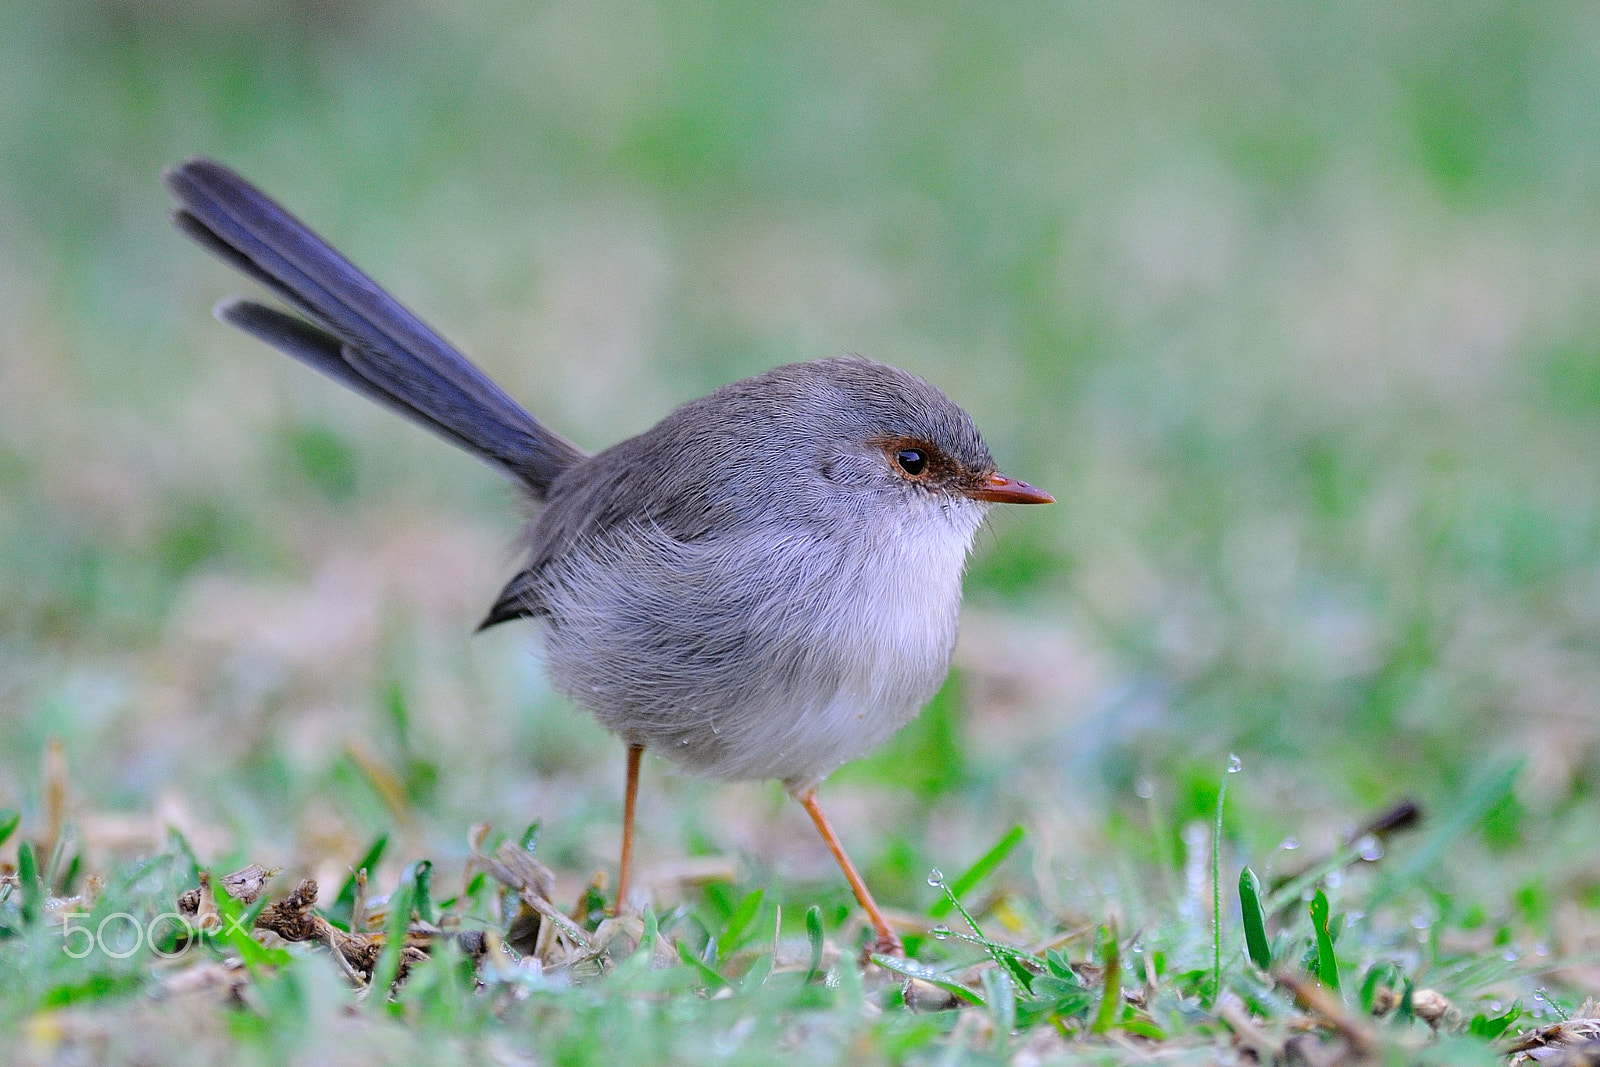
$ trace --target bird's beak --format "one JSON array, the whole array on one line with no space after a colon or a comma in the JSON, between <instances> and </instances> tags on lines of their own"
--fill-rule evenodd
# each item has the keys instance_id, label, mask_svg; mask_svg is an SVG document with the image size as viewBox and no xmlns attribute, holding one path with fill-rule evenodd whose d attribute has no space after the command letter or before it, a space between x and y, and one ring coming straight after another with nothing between
<instances>
[{"instance_id":1,"label":"bird's beak","mask_svg":"<svg viewBox=\"0 0 1600 1067\"><path fill-rule=\"evenodd\" d=\"M965 495L973 499L994 503L1033 504L1046 504L1054 502L1054 498L1046 492L1023 482L1004 476L996 471L988 475L974 488L965 491Z\"/></svg>"}]
</instances>

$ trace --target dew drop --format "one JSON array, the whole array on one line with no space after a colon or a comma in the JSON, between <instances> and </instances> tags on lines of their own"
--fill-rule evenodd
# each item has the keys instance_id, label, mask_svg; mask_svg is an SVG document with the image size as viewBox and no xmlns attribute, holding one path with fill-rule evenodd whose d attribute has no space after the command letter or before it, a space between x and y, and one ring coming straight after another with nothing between
<instances>
[{"instance_id":1,"label":"dew drop","mask_svg":"<svg viewBox=\"0 0 1600 1067\"><path fill-rule=\"evenodd\" d=\"M944 925L939 925L931 928L930 933L936 940L947 940L951 935L951 931L949 927Z\"/></svg>"},{"instance_id":2,"label":"dew drop","mask_svg":"<svg viewBox=\"0 0 1600 1067\"><path fill-rule=\"evenodd\" d=\"M1362 837L1357 843L1357 852L1361 859L1368 862L1373 862L1381 858L1384 854L1384 847L1381 841L1376 835L1369 834Z\"/></svg>"},{"instance_id":3,"label":"dew drop","mask_svg":"<svg viewBox=\"0 0 1600 1067\"><path fill-rule=\"evenodd\" d=\"M1148 779L1140 779L1135 786L1135 791L1137 796L1142 799L1151 799L1154 795L1154 783Z\"/></svg>"},{"instance_id":4,"label":"dew drop","mask_svg":"<svg viewBox=\"0 0 1600 1067\"><path fill-rule=\"evenodd\" d=\"M1419 912L1411 919L1411 924L1415 929L1422 930L1426 930L1431 924L1431 918L1427 913Z\"/></svg>"},{"instance_id":5,"label":"dew drop","mask_svg":"<svg viewBox=\"0 0 1600 1067\"><path fill-rule=\"evenodd\" d=\"M943 888L945 881L944 876L941 870L935 868L929 871L927 878L927 883L930 887L937 888Z\"/></svg>"},{"instance_id":6,"label":"dew drop","mask_svg":"<svg viewBox=\"0 0 1600 1067\"><path fill-rule=\"evenodd\" d=\"M1549 948L1546 944L1536 944L1534 951L1536 956L1544 957L1549 955Z\"/></svg>"},{"instance_id":7,"label":"dew drop","mask_svg":"<svg viewBox=\"0 0 1600 1067\"><path fill-rule=\"evenodd\" d=\"M1326 886L1330 889L1335 889L1342 885L1343 875L1342 871L1336 869L1329 872L1324 878Z\"/></svg>"},{"instance_id":8,"label":"dew drop","mask_svg":"<svg viewBox=\"0 0 1600 1067\"><path fill-rule=\"evenodd\" d=\"M1242 760L1236 755L1230 753L1229 758L1228 773L1232 774L1239 773L1242 769Z\"/></svg>"},{"instance_id":9,"label":"dew drop","mask_svg":"<svg viewBox=\"0 0 1600 1067\"><path fill-rule=\"evenodd\" d=\"M1292 851L1299 848L1299 843L1297 838L1293 836L1288 836L1279 844L1278 848L1285 851Z\"/></svg>"},{"instance_id":10,"label":"dew drop","mask_svg":"<svg viewBox=\"0 0 1600 1067\"><path fill-rule=\"evenodd\" d=\"M1502 954L1502 959L1507 962L1515 962L1518 960L1519 956L1516 950L1508 949Z\"/></svg>"}]
</instances>

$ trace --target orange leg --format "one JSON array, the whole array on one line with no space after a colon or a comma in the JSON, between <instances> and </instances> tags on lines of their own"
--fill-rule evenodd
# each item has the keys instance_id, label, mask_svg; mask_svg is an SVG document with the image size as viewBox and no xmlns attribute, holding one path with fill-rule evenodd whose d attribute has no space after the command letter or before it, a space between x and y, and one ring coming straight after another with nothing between
<instances>
[{"instance_id":1,"label":"orange leg","mask_svg":"<svg viewBox=\"0 0 1600 1067\"><path fill-rule=\"evenodd\" d=\"M903 946L890 927L863 880L844 850L829 821L817 802L814 789L809 789L795 797L809 814L848 881L859 903L866 912L876 933L873 951L898 955L903 954Z\"/></svg>"},{"instance_id":2,"label":"orange leg","mask_svg":"<svg viewBox=\"0 0 1600 1067\"><path fill-rule=\"evenodd\" d=\"M644 750L642 745L630 744L628 748L623 820L623 830L616 903L616 912L621 913L626 909L632 859L633 834L641 757Z\"/></svg>"}]
</instances>

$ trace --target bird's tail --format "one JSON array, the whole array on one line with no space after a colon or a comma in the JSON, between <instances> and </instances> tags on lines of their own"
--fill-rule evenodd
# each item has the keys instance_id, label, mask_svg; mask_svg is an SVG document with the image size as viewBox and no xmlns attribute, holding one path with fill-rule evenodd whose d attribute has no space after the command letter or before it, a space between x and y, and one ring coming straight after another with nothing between
<instances>
[{"instance_id":1,"label":"bird's tail","mask_svg":"<svg viewBox=\"0 0 1600 1067\"><path fill-rule=\"evenodd\" d=\"M537 421L474 365L291 214L236 173L213 161L195 158L165 172L163 181L180 203L173 220L189 236L238 269L261 282L312 321L236 297L218 304L217 317L429 428L520 481L536 499L542 499L555 477L585 454Z\"/></svg>"}]
</instances>

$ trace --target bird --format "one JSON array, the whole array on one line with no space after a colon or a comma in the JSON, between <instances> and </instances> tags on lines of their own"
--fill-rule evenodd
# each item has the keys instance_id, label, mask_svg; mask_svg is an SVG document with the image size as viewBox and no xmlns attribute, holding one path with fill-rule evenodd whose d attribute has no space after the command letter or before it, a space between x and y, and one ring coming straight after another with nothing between
<instances>
[{"instance_id":1,"label":"bird","mask_svg":"<svg viewBox=\"0 0 1600 1067\"><path fill-rule=\"evenodd\" d=\"M507 475L532 505L522 565L493 603L478 629L524 618L536 623L551 684L621 739L627 750L617 908L628 908L640 761L647 749L690 772L722 780L778 780L812 819L872 926L874 951L904 951L817 800L817 787L838 767L878 746L913 718L944 682L954 646L965 565L975 535L992 504L1051 504L1051 494L1001 473L970 416L933 384L895 367L852 355L782 365L682 404L644 432L591 455L535 418L457 350L284 208L226 165L194 157L163 172L178 229L282 300L290 312L236 296L216 305L216 317L433 431Z\"/></svg>"}]
</instances>

